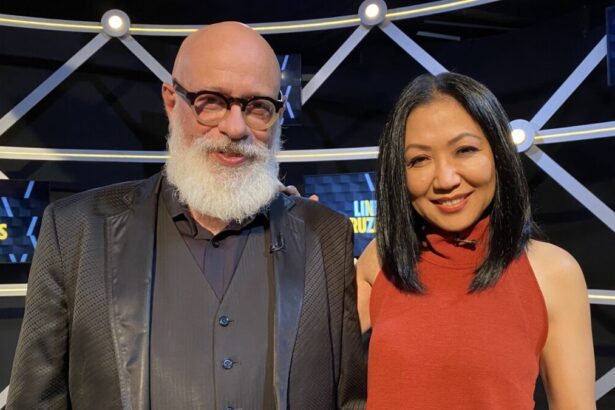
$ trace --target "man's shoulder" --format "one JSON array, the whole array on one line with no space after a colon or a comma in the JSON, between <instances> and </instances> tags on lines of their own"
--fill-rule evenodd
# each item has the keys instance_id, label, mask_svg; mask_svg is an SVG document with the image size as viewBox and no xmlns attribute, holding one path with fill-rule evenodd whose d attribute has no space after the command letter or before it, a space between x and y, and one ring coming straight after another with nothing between
<instances>
[{"instance_id":1,"label":"man's shoulder","mask_svg":"<svg viewBox=\"0 0 615 410\"><path fill-rule=\"evenodd\" d=\"M336 211L317 201L312 200L300 197L291 197L285 197L284 199L290 203L290 213L304 220L307 224L319 226L322 225L345 225L349 224L348 217Z\"/></svg>"},{"instance_id":2,"label":"man's shoulder","mask_svg":"<svg viewBox=\"0 0 615 410\"><path fill-rule=\"evenodd\" d=\"M68 216L72 215L76 216L80 214L88 214L109 215L121 212L129 207L135 196L140 191L146 190L153 191L155 188L157 178L153 177L146 179L123 182L96 188L85 191L63 198L52 203L48 208L54 213Z\"/></svg>"}]
</instances>

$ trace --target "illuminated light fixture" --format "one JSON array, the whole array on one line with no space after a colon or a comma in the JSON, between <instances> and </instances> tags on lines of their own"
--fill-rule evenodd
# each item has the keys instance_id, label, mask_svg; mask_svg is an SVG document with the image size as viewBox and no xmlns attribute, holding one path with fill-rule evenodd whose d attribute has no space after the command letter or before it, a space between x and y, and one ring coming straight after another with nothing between
<instances>
[{"instance_id":1,"label":"illuminated light fixture","mask_svg":"<svg viewBox=\"0 0 615 410\"><path fill-rule=\"evenodd\" d=\"M316 153L298 154L286 154L283 152L276 155L276 159L277 158L281 160L288 159L305 159L332 158L344 157L363 156L377 156L379 151L375 150L373 151L349 152Z\"/></svg>"},{"instance_id":2,"label":"illuminated light fixture","mask_svg":"<svg viewBox=\"0 0 615 410\"><path fill-rule=\"evenodd\" d=\"M361 23L366 26L369 27L375 26L383 22L386 16L387 8L386 3L382 0L365 0L361 5L358 12Z\"/></svg>"},{"instance_id":3,"label":"illuminated light fixture","mask_svg":"<svg viewBox=\"0 0 615 410\"><path fill-rule=\"evenodd\" d=\"M472 3L476 3L481 0L459 0L457 1L453 1L446 3L422 7L414 8L409 10L395 11L390 13L385 17L391 18L395 18L406 17L418 14L423 14L427 13L432 14L443 11L447 9L471 5Z\"/></svg>"},{"instance_id":4,"label":"illuminated light fixture","mask_svg":"<svg viewBox=\"0 0 615 410\"><path fill-rule=\"evenodd\" d=\"M123 37L129 32L130 28L130 20L128 16L124 11L113 9L106 12L102 17L101 22L103 27L103 31L107 34L112 37Z\"/></svg>"},{"instance_id":5,"label":"illuminated light fixture","mask_svg":"<svg viewBox=\"0 0 615 410\"><path fill-rule=\"evenodd\" d=\"M5 285L0 285L0 297L10 297L25 296L27 291L27 285L23 284L9 284Z\"/></svg>"},{"instance_id":6,"label":"illuminated light fixture","mask_svg":"<svg viewBox=\"0 0 615 410\"><path fill-rule=\"evenodd\" d=\"M368 18L373 19L379 15L380 9L378 5L372 3L367 6L365 10L365 16Z\"/></svg>"},{"instance_id":7,"label":"illuminated light fixture","mask_svg":"<svg viewBox=\"0 0 615 410\"><path fill-rule=\"evenodd\" d=\"M607 295L603 295L589 294L589 299L604 300L611 300L615 301L615 296Z\"/></svg>"},{"instance_id":8,"label":"illuminated light fixture","mask_svg":"<svg viewBox=\"0 0 615 410\"><path fill-rule=\"evenodd\" d=\"M608 127L604 128L599 128L584 130L575 131L559 133L554 134L540 135L536 136L536 140L544 140L548 139L557 138L573 137L578 136L589 135L597 133L602 133L611 132L615 131L615 127Z\"/></svg>"},{"instance_id":9,"label":"illuminated light fixture","mask_svg":"<svg viewBox=\"0 0 615 410\"><path fill-rule=\"evenodd\" d=\"M18 27L27 27L37 29L49 29L89 31L97 31L103 28L101 26L96 24L84 22L67 22L60 20L48 20L42 19L24 18L17 16L12 16L10 17L0 17L0 25L4 24L17 26Z\"/></svg>"},{"instance_id":10,"label":"illuminated light fixture","mask_svg":"<svg viewBox=\"0 0 615 410\"><path fill-rule=\"evenodd\" d=\"M115 159L120 160L151 160L155 161L160 160L165 160L170 157L166 154L104 154L90 153L68 152L36 151L32 152L24 151L0 149L0 158L19 159L26 158L34 160L68 160L73 159L77 160L82 159L98 159L111 160Z\"/></svg>"},{"instance_id":11,"label":"illuminated light fixture","mask_svg":"<svg viewBox=\"0 0 615 410\"><path fill-rule=\"evenodd\" d=\"M510 123L511 133L511 137L513 142L516 146L519 153L523 152L530 148L533 144L536 133L534 126L529 122L525 120L518 119L513 121Z\"/></svg>"},{"instance_id":12,"label":"illuminated light fixture","mask_svg":"<svg viewBox=\"0 0 615 410\"><path fill-rule=\"evenodd\" d=\"M124 23L121 17L120 17L116 15L112 15L108 20L109 27L116 31L121 29L122 28Z\"/></svg>"},{"instance_id":13,"label":"illuminated light fixture","mask_svg":"<svg viewBox=\"0 0 615 410\"><path fill-rule=\"evenodd\" d=\"M322 19L289 21L281 23L265 23L255 24L252 28L257 31L271 34L279 33L339 28L362 24L376 25L382 21L374 23L363 13L359 13L359 16L348 15ZM428 15L456 9L477 6L494 0L454 0L450 1L442 0L429 2L424 5L418 5L411 8L405 7L388 10L385 3L379 0L366 0L365 8L373 4L377 6L378 18L396 20ZM5 25L38 29L61 30L88 32L96 32L102 29L109 34L105 27L109 24L104 21L102 25L92 22L45 19L7 15L0 13L0 26ZM130 33L146 35L188 35L196 31L201 26L176 26L154 25L141 25L131 26L126 16L125 25ZM369 13L370 17L377 8L371 7Z\"/></svg>"},{"instance_id":14,"label":"illuminated light fixture","mask_svg":"<svg viewBox=\"0 0 615 410\"><path fill-rule=\"evenodd\" d=\"M324 19L321 21L297 22L279 23L271 23L271 25L255 25L250 27L259 32L272 33L284 32L303 31L344 27L350 25L357 25L362 21L357 17L351 17L347 18L334 19L330 20ZM183 28L179 27L171 28L157 27L131 26L130 32L136 34L184 35L188 35L196 31L198 28L189 27Z\"/></svg>"},{"instance_id":15,"label":"illuminated light fixture","mask_svg":"<svg viewBox=\"0 0 615 410\"><path fill-rule=\"evenodd\" d=\"M513 129L511 134L512 136L513 142L514 142L516 146L524 142L527 137L527 136L524 130L519 128L515 128L517 129Z\"/></svg>"},{"instance_id":16,"label":"illuminated light fixture","mask_svg":"<svg viewBox=\"0 0 615 410\"><path fill-rule=\"evenodd\" d=\"M149 153L145 151L138 151L126 153L120 151L72 150L60 150L36 148L10 147L0 147L0 159L63 161L119 162L151 162L162 163L170 157L166 152L156 151ZM375 159L379 153L377 147L366 147L358 149L344 149L318 150L314 152L299 150L283 151L275 156L282 162L290 162L313 161L368 159Z\"/></svg>"}]
</instances>

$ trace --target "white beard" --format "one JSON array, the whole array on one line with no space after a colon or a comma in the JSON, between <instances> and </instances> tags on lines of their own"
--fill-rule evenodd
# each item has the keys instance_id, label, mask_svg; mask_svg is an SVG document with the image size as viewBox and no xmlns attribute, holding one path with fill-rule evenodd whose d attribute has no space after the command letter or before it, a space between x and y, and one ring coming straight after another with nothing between
<instances>
[{"instance_id":1,"label":"white beard","mask_svg":"<svg viewBox=\"0 0 615 410\"><path fill-rule=\"evenodd\" d=\"M240 221L257 214L262 208L268 206L278 192L278 179L279 165L275 157L281 146L279 125L275 125L271 138L271 148L259 142L234 141L226 137L213 140L200 136L193 138L191 144L187 145L181 122L177 115L172 115L170 119L168 146L170 157L165 166L166 174L170 182L177 188L180 200L192 210L204 215L216 218L225 222ZM227 167L211 159L208 154L221 151L240 154L249 158L246 164L236 167Z\"/></svg>"}]
</instances>

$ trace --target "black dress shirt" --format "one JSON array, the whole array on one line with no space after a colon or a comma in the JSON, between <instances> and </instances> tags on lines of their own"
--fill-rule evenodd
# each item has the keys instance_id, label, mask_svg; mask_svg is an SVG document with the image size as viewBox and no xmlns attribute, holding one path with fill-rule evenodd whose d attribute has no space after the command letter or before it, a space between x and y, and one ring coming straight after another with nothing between
<instances>
[{"instance_id":1,"label":"black dress shirt","mask_svg":"<svg viewBox=\"0 0 615 410\"><path fill-rule=\"evenodd\" d=\"M177 189L164 178L162 182L162 199L171 217L197 264L217 296L218 300L222 299L231 281L235 270L240 259L252 227L259 225L265 226L268 222L267 212L261 212L239 223L233 222L226 226L222 231L215 235L200 225L192 216L188 207L180 201Z\"/></svg>"}]
</instances>

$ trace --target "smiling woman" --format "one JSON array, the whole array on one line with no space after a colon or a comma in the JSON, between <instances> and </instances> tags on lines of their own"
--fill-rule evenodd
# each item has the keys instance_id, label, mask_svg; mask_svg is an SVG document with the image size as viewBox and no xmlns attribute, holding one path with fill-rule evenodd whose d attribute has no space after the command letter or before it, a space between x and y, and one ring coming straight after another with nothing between
<instances>
[{"instance_id":1,"label":"smiling woman","mask_svg":"<svg viewBox=\"0 0 615 410\"><path fill-rule=\"evenodd\" d=\"M583 274L573 258L561 248L533 239L534 229L523 169L511 137L507 116L493 94L479 82L459 74L447 73L437 76L421 75L405 88L391 114L380 141L377 230L376 241L371 243L357 263L359 311L363 330L372 329L368 369L368 409L401 408L426 409L534 409L533 395L537 376L541 372L552 409L595 409L593 394L594 370L589 310Z\"/></svg>"},{"instance_id":2,"label":"smiling woman","mask_svg":"<svg viewBox=\"0 0 615 410\"><path fill-rule=\"evenodd\" d=\"M470 226L481 216L492 200L495 190L495 169L493 155L488 141L481 128L454 98L445 95L435 97L433 101L417 107L408 117L406 124L405 140L406 180L413 207L419 215L445 231L458 232Z\"/></svg>"}]
</instances>

